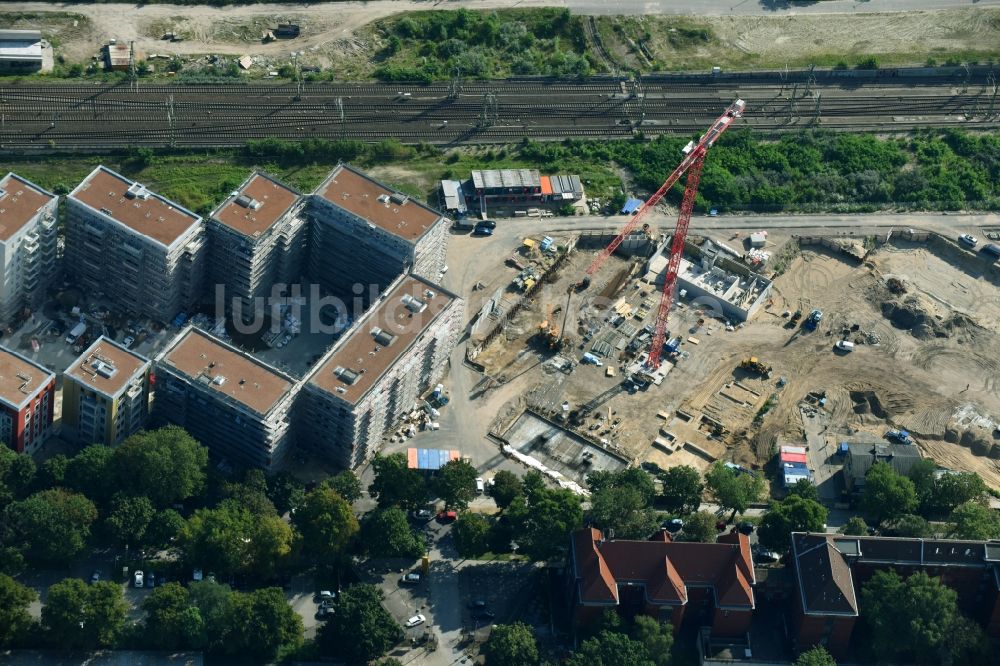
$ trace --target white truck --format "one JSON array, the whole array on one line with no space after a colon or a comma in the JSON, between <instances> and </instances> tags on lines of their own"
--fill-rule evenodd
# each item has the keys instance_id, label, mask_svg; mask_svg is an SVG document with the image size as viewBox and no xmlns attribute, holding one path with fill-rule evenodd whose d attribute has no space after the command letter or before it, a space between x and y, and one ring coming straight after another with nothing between
<instances>
[{"instance_id":1,"label":"white truck","mask_svg":"<svg viewBox=\"0 0 1000 666\"><path fill-rule=\"evenodd\" d=\"M83 322L79 322L72 328L65 339L66 343L71 345L75 343L77 339L85 333L87 329L87 325Z\"/></svg>"}]
</instances>

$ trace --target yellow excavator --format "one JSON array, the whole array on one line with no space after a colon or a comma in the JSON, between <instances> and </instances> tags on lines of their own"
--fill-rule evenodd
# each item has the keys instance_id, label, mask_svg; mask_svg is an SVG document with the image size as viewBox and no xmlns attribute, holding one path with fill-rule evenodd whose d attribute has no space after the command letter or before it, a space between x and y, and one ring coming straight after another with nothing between
<instances>
[{"instance_id":1,"label":"yellow excavator","mask_svg":"<svg viewBox=\"0 0 1000 666\"><path fill-rule=\"evenodd\" d=\"M739 365L739 368L749 372L761 375L765 378L771 377L772 367L759 360L757 357L750 357L742 360Z\"/></svg>"}]
</instances>

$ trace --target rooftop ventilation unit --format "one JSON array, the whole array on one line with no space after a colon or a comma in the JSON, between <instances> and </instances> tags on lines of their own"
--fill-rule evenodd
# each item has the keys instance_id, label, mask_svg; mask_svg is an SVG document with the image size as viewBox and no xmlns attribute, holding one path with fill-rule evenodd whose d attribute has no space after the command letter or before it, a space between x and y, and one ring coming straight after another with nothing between
<instances>
[{"instance_id":1,"label":"rooftop ventilation unit","mask_svg":"<svg viewBox=\"0 0 1000 666\"><path fill-rule=\"evenodd\" d=\"M139 183L132 183L127 190L125 194L126 197L131 199L136 198L143 200L149 199L149 193L143 185Z\"/></svg>"},{"instance_id":2,"label":"rooftop ventilation unit","mask_svg":"<svg viewBox=\"0 0 1000 666\"><path fill-rule=\"evenodd\" d=\"M221 375L216 375L212 380L212 384L219 386L224 385L226 381L226 377Z\"/></svg>"},{"instance_id":3,"label":"rooftop ventilation unit","mask_svg":"<svg viewBox=\"0 0 1000 666\"><path fill-rule=\"evenodd\" d=\"M371 330L371 334L377 343L383 346L390 346L396 337L395 335L378 327L373 327Z\"/></svg>"},{"instance_id":4,"label":"rooftop ventilation unit","mask_svg":"<svg viewBox=\"0 0 1000 666\"><path fill-rule=\"evenodd\" d=\"M100 360L96 360L92 363L92 367L97 374L102 377L108 379L112 378L117 373L117 368L110 364Z\"/></svg>"},{"instance_id":5,"label":"rooftop ventilation unit","mask_svg":"<svg viewBox=\"0 0 1000 666\"><path fill-rule=\"evenodd\" d=\"M383 194L378 196L377 200L381 203L385 205L388 205L390 199L389 195Z\"/></svg>"},{"instance_id":6,"label":"rooftop ventilation unit","mask_svg":"<svg viewBox=\"0 0 1000 666\"><path fill-rule=\"evenodd\" d=\"M390 200L399 205L404 205L408 200L408 196L404 194L396 192L390 195Z\"/></svg>"},{"instance_id":7,"label":"rooftop ventilation unit","mask_svg":"<svg viewBox=\"0 0 1000 666\"><path fill-rule=\"evenodd\" d=\"M425 290L424 294L425 298L429 300L433 299L436 295L434 291L430 290Z\"/></svg>"},{"instance_id":8,"label":"rooftop ventilation unit","mask_svg":"<svg viewBox=\"0 0 1000 666\"><path fill-rule=\"evenodd\" d=\"M237 204L243 207L248 208L252 210L257 210L261 208L262 204L263 203L246 195L240 195L235 200Z\"/></svg>"},{"instance_id":9,"label":"rooftop ventilation unit","mask_svg":"<svg viewBox=\"0 0 1000 666\"><path fill-rule=\"evenodd\" d=\"M340 380L349 385L355 383L360 376L358 372L339 366L334 369L334 373Z\"/></svg>"},{"instance_id":10,"label":"rooftop ventilation unit","mask_svg":"<svg viewBox=\"0 0 1000 666\"><path fill-rule=\"evenodd\" d=\"M413 313L420 313L427 307L426 303L407 294L401 299L404 306Z\"/></svg>"}]
</instances>

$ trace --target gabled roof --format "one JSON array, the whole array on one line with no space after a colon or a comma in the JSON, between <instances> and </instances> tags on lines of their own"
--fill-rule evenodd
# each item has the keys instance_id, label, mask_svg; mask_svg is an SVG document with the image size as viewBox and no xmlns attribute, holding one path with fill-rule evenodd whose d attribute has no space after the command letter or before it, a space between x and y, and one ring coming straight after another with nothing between
<instances>
[{"instance_id":1,"label":"gabled roof","mask_svg":"<svg viewBox=\"0 0 1000 666\"><path fill-rule=\"evenodd\" d=\"M687 587L712 587L718 606L753 608L755 602L751 586L754 582L752 565L748 564L749 544L746 535L738 534L716 544L675 542L663 532L648 541L628 540L605 540L599 530L590 528L573 533L573 558L581 603L593 604L618 603L617 586L621 584L644 585L647 599L650 603L664 605L682 605L688 601Z\"/></svg>"},{"instance_id":2,"label":"gabled roof","mask_svg":"<svg viewBox=\"0 0 1000 666\"><path fill-rule=\"evenodd\" d=\"M807 614L811 613L857 615L858 609L852 574L846 561L830 540L821 535L793 534L793 554L803 610Z\"/></svg>"}]
</instances>

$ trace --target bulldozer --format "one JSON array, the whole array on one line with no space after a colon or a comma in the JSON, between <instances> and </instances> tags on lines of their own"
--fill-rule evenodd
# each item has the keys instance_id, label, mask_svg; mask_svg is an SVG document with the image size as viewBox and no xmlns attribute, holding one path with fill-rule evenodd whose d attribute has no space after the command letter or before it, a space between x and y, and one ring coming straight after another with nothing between
<instances>
[{"instance_id":1,"label":"bulldozer","mask_svg":"<svg viewBox=\"0 0 1000 666\"><path fill-rule=\"evenodd\" d=\"M739 365L739 368L752 373L758 374L765 378L770 378L772 370L771 366L765 364L756 357L750 357L742 360Z\"/></svg>"},{"instance_id":2,"label":"bulldozer","mask_svg":"<svg viewBox=\"0 0 1000 666\"><path fill-rule=\"evenodd\" d=\"M540 338L548 348L557 350L562 348L564 342L559 329L555 322L555 313L550 309L547 314L547 318L540 323L538 327Z\"/></svg>"}]
</instances>

